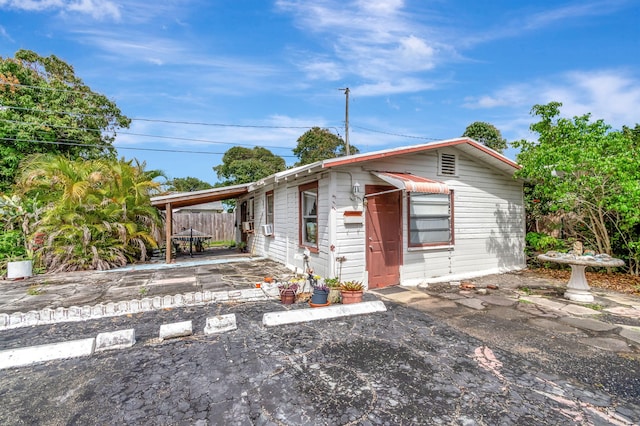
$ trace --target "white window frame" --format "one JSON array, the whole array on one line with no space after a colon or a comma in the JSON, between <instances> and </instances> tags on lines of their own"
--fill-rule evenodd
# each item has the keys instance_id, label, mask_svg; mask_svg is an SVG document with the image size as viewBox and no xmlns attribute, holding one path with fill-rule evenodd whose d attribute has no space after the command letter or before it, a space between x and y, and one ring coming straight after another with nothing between
<instances>
[{"instance_id":1,"label":"white window frame","mask_svg":"<svg viewBox=\"0 0 640 426\"><path fill-rule=\"evenodd\" d=\"M318 250L318 181L299 186L299 237L300 245L308 248L314 251Z\"/></svg>"},{"instance_id":2,"label":"white window frame","mask_svg":"<svg viewBox=\"0 0 640 426\"><path fill-rule=\"evenodd\" d=\"M450 194L428 193L421 193L413 192L409 193L408 202L408 247L412 248L421 247L445 246L454 245L454 219L453 190ZM446 237L437 237L435 236L446 234Z\"/></svg>"}]
</instances>

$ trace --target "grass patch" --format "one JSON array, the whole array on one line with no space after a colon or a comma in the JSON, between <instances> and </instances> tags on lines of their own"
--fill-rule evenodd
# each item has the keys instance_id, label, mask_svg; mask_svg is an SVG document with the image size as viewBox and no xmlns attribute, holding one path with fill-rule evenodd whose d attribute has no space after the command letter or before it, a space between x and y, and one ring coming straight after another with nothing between
<instances>
[{"instance_id":1,"label":"grass patch","mask_svg":"<svg viewBox=\"0 0 640 426\"><path fill-rule=\"evenodd\" d=\"M217 241L207 242L207 246L212 248L219 247L230 247L235 246L236 242L233 240L224 240L220 241Z\"/></svg>"},{"instance_id":2,"label":"grass patch","mask_svg":"<svg viewBox=\"0 0 640 426\"><path fill-rule=\"evenodd\" d=\"M602 311L603 307L603 305L595 303L584 304L585 307L598 311Z\"/></svg>"},{"instance_id":3,"label":"grass patch","mask_svg":"<svg viewBox=\"0 0 640 426\"><path fill-rule=\"evenodd\" d=\"M36 296L44 293L44 289L36 284L33 284L29 286L27 290L27 295L32 296Z\"/></svg>"},{"instance_id":4,"label":"grass patch","mask_svg":"<svg viewBox=\"0 0 640 426\"><path fill-rule=\"evenodd\" d=\"M526 295L531 295L533 292L533 290L528 287L524 286L525 287L521 287L518 289Z\"/></svg>"}]
</instances>

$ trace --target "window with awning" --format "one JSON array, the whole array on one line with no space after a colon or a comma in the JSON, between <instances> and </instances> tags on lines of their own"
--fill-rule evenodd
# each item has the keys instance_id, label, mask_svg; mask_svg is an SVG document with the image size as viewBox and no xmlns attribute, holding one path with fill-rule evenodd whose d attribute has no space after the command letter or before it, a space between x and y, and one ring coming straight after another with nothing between
<instances>
[{"instance_id":1,"label":"window with awning","mask_svg":"<svg viewBox=\"0 0 640 426\"><path fill-rule=\"evenodd\" d=\"M417 247L447 245L453 244L453 193L445 183L408 173L386 172L372 172L375 176L396 187L408 192L408 219L409 247Z\"/></svg>"},{"instance_id":2,"label":"window with awning","mask_svg":"<svg viewBox=\"0 0 640 426\"><path fill-rule=\"evenodd\" d=\"M449 194L449 187L444 183L408 173L384 172L379 172L375 171L371 173L388 183L400 189L406 190L408 192L432 193L439 194Z\"/></svg>"},{"instance_id":3,"label":"window with awning","mask_svg":"<svg viewBox=\"0 0 640 426\"><path fill-rule=\"evenodd\" d=\"M413 247L443 245L448 245L453 243L452 192L447 194L435 193L423 193L411 192L408 197L409 213L409 246Z\"/></svg>"}]
</instances>

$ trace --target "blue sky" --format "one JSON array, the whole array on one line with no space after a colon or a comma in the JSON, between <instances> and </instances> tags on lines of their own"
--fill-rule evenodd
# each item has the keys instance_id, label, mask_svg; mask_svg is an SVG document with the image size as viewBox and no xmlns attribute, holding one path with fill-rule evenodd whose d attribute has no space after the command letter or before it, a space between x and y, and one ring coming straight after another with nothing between
<instances>
[{"instance_id":1,"label":"blue sky","mask_svg":"<svg viewBox=\"0 0 640 426\"><path fill-rule=\"evenodd\" d=\"M134 119L131 128L122 130L115 141L121 156L147 161L147 168L162 169L169 178L191 176L213 183L218 179L211 167L220 163L223 152L233 146L264 146L292 165L296 160L291 151L300 135L313 126L326 127L344 137L345 95L339 88L350 87L349 119L351 143L363 152L457 137L474 121L487 121L497 126L508 141L529 137L532 105L560 100L564 116L591 114L616 128L640 122L640 3L636 0L527 1L427 0L160 0L0 0L0 56L11 57L19 49L30 49L44 56L54 54L72 65L87 85L114 100L126 116ZM516 153L511 148L504 153L514 160Z\"/></svg>"}]
</instances>

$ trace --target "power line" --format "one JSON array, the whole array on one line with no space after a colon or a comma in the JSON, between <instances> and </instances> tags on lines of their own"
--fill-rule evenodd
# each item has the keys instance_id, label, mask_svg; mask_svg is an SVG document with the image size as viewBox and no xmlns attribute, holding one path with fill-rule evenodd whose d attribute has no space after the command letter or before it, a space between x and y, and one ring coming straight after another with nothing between
<instances>
[{"instance_id":1,"label":"power line","mask_svg":"<svg viewBox=\"0 0 640 426\"><path fill-rule=\"evenodd\" d=\"M194 125L218 127L247 128L283 129L310 129L314 127L322 127L320 126L285 126L263 125L246 125L234 124L218 123L196 122L175 120L157 119L138 117L128 118L133 121L156 122L156 123L173 124ZM12 106L0 105L0 110L7 109L54 114L60 114L83 117L88 117L103 118L103 115L95 114L88 114L76 112L50 110ZM330 128L337 129L331 125Z\"/></svg>"},{"instance_id":2,"label":"power line","mask_svg":"<svg viewBox=\"0 0 640 426\"><path fill-rule=\"evenodd\" d=\"M216 144L253 147L258 145L232 142L215 141L211 140L190 138L167 136L154 135L138 133L118 131L117 134L135 136L163 139L196 142ZM65 126L61 125L46 123L46 127L51 127L65 129L102 132L100 129L80 127ZM43 125L43 123L21 121L5 119L0 119L1 122L5 122L17 124L31 125L38 126ZM290 149L283 147L269 147L269 149Z\"/></svg>"},{"instance_id":3,"label":"power line","mask_svg":"<svg viewBox=\"0 0 640 426\"><path fill-rule=\"evenodd\" d=\"M442 139L436 138L427 137L408 135L395 133L380 131L372 129L359 126L356 126L352 125L351 127L359 128L359 129L375 133L385 134L387 135L403 137L417 139L428 140L437 141Z\"/></svg>"},{"instance_id":4,"label":"power line","mask_svg":"<svg viewBox=\"0 0 640 426\"><path fill-rule=\"evenodd\" d=\"M224 152L197 151L189 150L161 149L157 148L122 147L124 146L106 145L86 144L62 140L56 141L46 141L27 139L21 139L0 137L0 140L3 140L13 142L22 142L42 144L62 145L69 146L74 146L96 148L114 148L120 150L148 151L159 152L182 153L217 155L224 155ZM279 155L279 157L298 158L292 155Z\"/></svg>"},{"instance_id":5,"label":"power line","mask_svg":"<svg viewBox=\"0 0 640 426\"><path fill-rule=\"evenodd\" d=\"M284 126L262 125L246 125L222 123L195 122L189 121L175 120L157 119L141 117L134 117L128 119L135 121L151 122L169 124L194 125L218 127L245 128L284 129L309 129L323 126ZM0 105L0 111L3 109L9 109L57 114L73 115L83 117L97 117L101 119L104 115L77 113L79 112L59 111ZM393 136L424 140L430 140L434 141L441 140L441 138L435 138L410 135L381 131L360 126L350 125L352 127L371 132ZM0 81L1 84L17 87L21 87L61 92L76 93L86 95L89 93L83 91L26 85ZM339 131L337 127L333 126L324 127L334 129L339 136ZM170 137L153 136L161 138L168 138ZM178 140L184 140L179 138L174 138ZM218 143L213 140L212 143ZM247 146L255 146L253 145L244 145ZM140 136L147 136L141 134ZM118 133L127 134L122 132Z\"/></svg>"}]
</instances>

